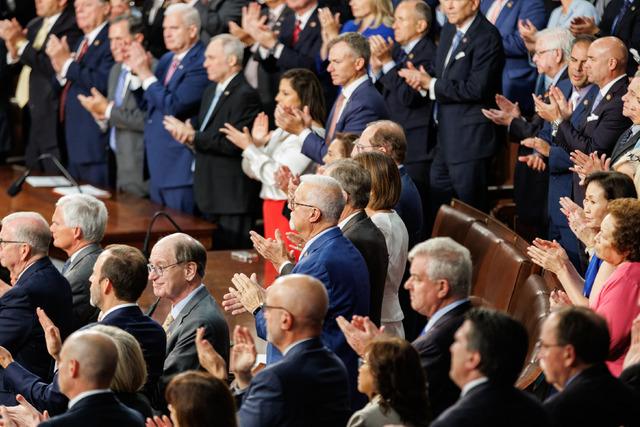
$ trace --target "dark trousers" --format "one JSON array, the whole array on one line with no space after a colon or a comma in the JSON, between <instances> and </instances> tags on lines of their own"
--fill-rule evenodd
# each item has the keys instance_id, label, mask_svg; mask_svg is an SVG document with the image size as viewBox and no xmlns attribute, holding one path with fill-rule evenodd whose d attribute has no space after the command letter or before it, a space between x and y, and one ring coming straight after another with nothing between
<instances>
[{"instance_id":1,"label":"dark trousers","mask_svg":"<svg viewBox=\"0 0 640 427\"><path fill-rule=\"evenodd\" d=\"M68 168L69 172L76 180L81 181L104 188L109 188L109 169L108 162L91 163L69 163Z\"/></svg>"},{"instance_id":2,"label":"dark trousers","mask_svg":"<svg viewBox=\"0 0 640 427\"><path fill-rule=\"evenodd\" d=\"M213 242L212 247L216 250L241 249L247 249L253 247L249 237L249 231L253 229L254 221L253 215L247 214L209 214L203 213L203 217L207 220L215 223L217 227L213 234Z\"/></svg>"},{"instance_id":3,"label":"dark trousers","mask_svg":"<svg viewBox=\"0 0 640 427\"><path fill-rule=\"evenodd\" d=\"M194 214L195 208L195 204L193 191L193 187L191 185L187 186L184 186L168 188L160 188L151 186L150 191L150 197L152 201L167 207L181 211L188 214Z\"/></svg>"}]
</instances>

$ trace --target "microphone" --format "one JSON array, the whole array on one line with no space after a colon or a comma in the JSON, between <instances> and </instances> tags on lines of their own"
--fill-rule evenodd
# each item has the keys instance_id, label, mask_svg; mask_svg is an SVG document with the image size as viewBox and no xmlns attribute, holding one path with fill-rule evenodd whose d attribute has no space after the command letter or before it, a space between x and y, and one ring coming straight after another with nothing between
<instances>
[{"instance_id":1,"label":"microphone","mask_svg":"<svg viewBox=\"0 0 640 427\"><path fill-rule=\"evenodd\" d=\"M71 184L77 188L79 193L82 193L82 190L80 186L77 182L71 175L67 169L62 165L56 157L49 153L44 153L37 158L36 161L48 159L52 161L56 167L65 177ZM20 193L23 185L26 179L32 172L32 168L27 168L27 170L17 179L11 184L7 190L7 194L11 197L13 197Z\"/></svg>"},{"instance_id":2,"label":"microphone","mask_svg":"<svg viewBox=\"0 0 640 427\"><path fill-rule=\"evenodd\" d=\"M157 211L153 215L149 224L147 228L143 244L142 252L147 259L149 259L150 253L149 248L150 244L150 240L152 228L156 220L160 217L165 217L173 226L178 232L184 232L180 227L173 219L169 214L163 211ZM151 305L146 314L151 317L157 308L160 301L160 297L158 297L155 302Z\"/></svg>"}]
</instances>

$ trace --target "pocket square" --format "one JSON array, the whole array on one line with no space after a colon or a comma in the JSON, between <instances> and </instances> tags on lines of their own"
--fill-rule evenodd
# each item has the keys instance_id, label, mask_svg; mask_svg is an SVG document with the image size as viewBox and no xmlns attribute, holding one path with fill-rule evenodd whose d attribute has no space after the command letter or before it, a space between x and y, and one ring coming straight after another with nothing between
<instances>
[{"instance_id":1,"label":"pocket square","mask_svg":"<svg viewBox=\"0 0 640 427\"><path fill-rule=\"evenodd\" d=\"M586 122L594 121L599 119L599 116L595 115L596 114L592 114L588 116L586 120L588 121Z\"/></svg>"},{"instance_id":2,"label":"pocket square","mask_svg":"<svg viewBox=\"0 0 640 427\"><path fill-rule=\"evenodd\" d=\"M462 51L460 52L455 56L455 60L458 60L464 57L465 57L465 53L466 52Z\"/></svg>"}]
</instances>

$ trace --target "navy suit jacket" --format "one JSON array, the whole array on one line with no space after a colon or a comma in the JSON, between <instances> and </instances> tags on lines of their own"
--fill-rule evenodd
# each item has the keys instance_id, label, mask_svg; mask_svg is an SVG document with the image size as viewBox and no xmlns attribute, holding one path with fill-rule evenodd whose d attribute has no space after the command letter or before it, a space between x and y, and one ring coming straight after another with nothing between
<instances>
[{"instance_id":1,"label":"navy suit jacket","mask_svg":"<svg viewBox=\"0 0 640 427\"><path fill-rule=\"evenodd\" d=\"M547 18L543 0L510 0L501 10L494 25L501 34L505 56L505 64L502 74L502 94L513 102L518 102L525 114L530 114L533 110L533 103L531 94L534 90L537 76L536 68L531 65L528 51L519 33L518 26L518 20L529 20L539 29L546 28ZM481 0L480 10L485 16L495 0Z\"/></svg>"},{"instance_id":2,"label":"navy suit jacket","mask_svg":"<svg viewBox=\"0 0 640 427\"><path fill-rule=\"evenodd\" d=\"M399 169L401 180L401 192L399 200L397 204L394 208L403 221L407 229L409 238L409 249L421 240L424 219L422 201L416 186L411 178L406 171L405 167L401 166Z\"/></svg>"},{"instance_id":3,"label":"navy suit jacket","mask_svg":"<svg viewBox=\"0 0 640 427\"><path fill-rule=\"evenodd\" d=\"M55 268L47 256L33 263L22 275L12 288L0 298L0 345L6 348L13 356L14 360L32 372L43 378L50 379L54 364L52 359L47 352L44 335L36 314L36 308L41 307L59 328L63 340L70 334L73 322L71 290L68 282ZM15 404L14 395L5 380L5 370L0 372L0 379L3 385L0 395L3 404Z\"/></svg>"},{"instance_id":4,"label":"navy suit jacket","mask_svg":"<svg viewBox=\"0 0 640 427\"><path fill-rule=\"evenodd\" d=\"M640 0L634 0L622 19L618 22L615 33L611 31L613 23L621 8L625 0L612 0L605 8L599 27L601 31L597 36L615 36L621 40L629 49L632 48L640 51ZM630 57L627 66L627 75L633 76L637 68L638 64Z\"/></svg>"},{"instance_id":5,"label":"navy suit jacket","mask_svg":"<svg viewBox=\"0 0 640 427\"><path fill-rule=\"evenodd\" d=\"M239 412L240 425L244 427L266 426L290 427L307 426L330 427L344 427L350 414L349 399L349 384L345 367L339 358L322 344L321 339L313 338L293 346L279 363L267 366L253 378L243 397Z\"/></svg>"},{"instance_id":6,"label":"navy suit jacket","mask_svg":"<svg viewBox=\"0 0 640 427\"><path fill-rule=\"evenodd\" d=\"M40 424L40 426L83 427L90 425L96 427L110 427L114 426L123 427L144 427L144 420L141 414L134 410L127 407L120 402L112 392L91 395L80 400L70 409L65 413L52 418Z\"/></svg>"},{"instance_id":7,"label":"navy suit jacket","mask_svg":"<svg viewBox=\"0 0 640 427\"><path fill-rule=\"evenodd\" d=\"M500 385L487 382L473 388L453 406L439 416L430 426L435 427L461 427L465 426L484 427L505 427L509 426L532 427L545 427L550 425L549 419L542 407L532 396L510 385ZM573 423L568 425L582 425Z\"/></svg>"},{"instance_id":8,"label":"navy suit jacket","mask_svg":"<svg viewBox=\"0 0 640 427\"><path fill-rule=\"evenodd\" d=\"M108 142L107 134L103 133L92 116L79 102L78 95L89 96L91 88L95 88L103 94L107 95L108 76L114 61L111 53L108 35L109 26L107 23L79 61L73 61L69 67L66 76L70 86L66 98L64 107L67 150L70 163L80 164L89 163L107 163ZM83 39L79 39L78 45L72 48L76 51Z\"/></svg>"},{"instance_id":9,"label":"navy suit jacket","mask_svg":"<svg viewBox=\"0 0 640 427\"><path fill-rule=\"evenodd\" d=\"M438 106L438 143L447 164L463 163L493 156L497 148L496 130L495 125L482 114L481 109L490 108L495 104L495 95L501 91L501 76L504 65L504 52L500 33L482 14L478 14L455 50L446 66L445 61L456 32L455 26L447 23L443 27L435 61L436 70L435 95Z\"/></svg>"},{"instance_id":10,"label":"navy suit jacket","mask_svg":"<svg viewBox=\"0 0 640 427\"><path fill-rule=\"evenodd\" d=\"M376 89L372 82L368 79L356 88L344 105L339 119L336 124L335 133L340 132L350 132L360 134L365 128L371 122L383 119L389 119L389 115L382 96ZM319 164L323 164L323 158L333 135L329 135L327 128L327 133L324 138L312 132L304 140L301 152ZM335 102L326 122L328 127L335 113Z\"/></svg>"},{"instance_id":11,"label":"navy suit jacket","mask_svg":"<svg viewBox=\"0 0 640 427\"><path fill-rule=\"evenodd\" d=\"M193 184L193 174L191 168L194 157L190 149L173 139L163 126L163 118L167 115L172 115L183 121L197 115L203 93L209 83L206 72L203 67L204 57L204 46L199 41L187 53L166 86L164 80L173 59L174 53L170 51L161 57L156 68L155 75L158 81L150 85L144 93L144 99L147 109L147 119L144 129L144 137L146 153L152 187L159 188L166 188L188 186Z\"/></svg>"}]
</instances>

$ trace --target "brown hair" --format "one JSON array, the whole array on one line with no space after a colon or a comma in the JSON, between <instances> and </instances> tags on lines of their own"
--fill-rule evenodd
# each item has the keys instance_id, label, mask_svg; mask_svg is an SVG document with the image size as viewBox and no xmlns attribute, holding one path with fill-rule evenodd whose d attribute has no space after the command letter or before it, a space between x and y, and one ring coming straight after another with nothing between
<instances>
[{"instance_id":1,"label":"brown hair","mask_svg":"<svg viewBox=\"0 0 640 427\"><path fill-rule=\"evenodd\" d=\"M222 381L205 372L197 371L187 371L173 377L166 389L165 396L167 403L171 404L176 413L176 417L180 427L208 427L214 425L220 427L237 427L234 400L226 384Z\"/></svg>"},{"instance_id":2,"label":"brown hair","mask_svg":"<svg viewBox=\"0 0 640 427\"><path fill-rule=\"evenodd\" d=\"M401 180L399 170L392 158L380 152L374 151L360 153L353 158L364 167L371 174L371 193L368 208L374 210L381 210L392 209L398 202L400 198L401 188Z\"/></svg>"},{"instance_id":3,"label":"brown hair","mask_svg":"<svg viewBox=\"0 0 640 427\"><path fill-rule=\"evenodd\" d=\"M616 225L613 235L613 243L618 251L623 252L627 252L626 261L636 262L640 262L640 200L631 198L623 198L611 201L608 205L608 213L615 219Z\"/></svg>"},{"instance_id":4,"label":"brown hair","mask_svg":"<svg viewBox=\"0 0 640 427\"><path fill-rule=\"evenodd\" d=\"M291 86L298 96L302 106L308 106L313 120L321 124L325 122L326 111L324 95L321 85L316 75L312 72L306 69L298 68L287 70L280 78L285 79L289 80Z\"/></svg>"},{"instance_id":5,"label":"brown hair","mask_svg":"<svg viewBox=\"0 0 640 427\"><path fill-rule=\"evenodd\" d=\"M109 279L113 286L115 295L118 299L130 302L136 302L142 294L148 283L148 278L147 261L141 251L136 248L130 246L119 244L113 244L105 247L106 257L101 268L101 276Z\"/></svg>"},{"instance_id":6,"label":"brown hair","mask_svg":"<svg viewBox=\"0 0 640 427\"><path fill-rule=\"evenodd\" d=\"M405 159L407 147L407 142L405 133L402 127L398 124L389 120L380 120L368 124L368 127L374 126L375 128L374 134L370 137L370 142L373 147L383 147L388 151L388 155L398 164L402 164Z\"/></svg>"},{"instance_id":7,"label":"brown hair","mask_svg":"<svg viewBox=\"0 0 640 427\"><path fill-rule=\"evenodd\" d=\"M338 140L342 143L342 147L341 154L343 158L350 158L355 142L359 137L356 133L342 132L337 132L334 137L334 140Z\"/></svg>"}]
</instances>

